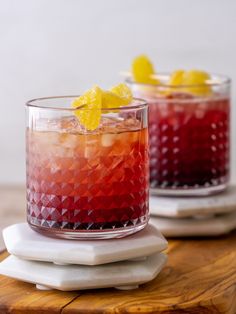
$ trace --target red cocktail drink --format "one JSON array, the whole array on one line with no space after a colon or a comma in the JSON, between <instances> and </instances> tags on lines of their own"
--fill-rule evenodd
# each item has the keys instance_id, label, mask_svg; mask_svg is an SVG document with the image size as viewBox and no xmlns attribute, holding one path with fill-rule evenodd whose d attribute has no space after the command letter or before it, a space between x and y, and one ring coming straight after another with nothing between
<instances>
[{"instance_id":1,"label":"red cocktail drink","mask_svg":"<svg viewBox=\"0 0 236 314\"><path fill-rule=\"evenodd\" d=\"M229 83L227 79L223 80L218 83L211 86L211 93L204 95L200 95L193 93L187 91L186 87L182 88L166 86L143 86L133 83L134 92L141 97L146 99L149 105L149 130L150 152L150 182L152 190L160 194L179 195L187 195L208 194L220 191L226 187L229 180L230 136L230 110ZM194 91L194 87L191 87L191 91Z\"/></svg>"},{"instance_id":2,"label":"red cocktail drink","mask_svg":"<svg viewBox=\"0 0 236 314\"><path fill-rule=\"evenodd\" d=\"M149 176L148 147L148 135L146 114L147 108L142 102L137 100L131 105L116 112L104 112L99 127L93 131L87 131L82 128L78 120L70 110L49 109L34 107L32 102L29 106L29 126L27 130L27 204L28 222L35 229L48 235L71 238L87 237L92 238L100 238L121 237L139 230L145 226L148 220L148 198Z\"/></svg>"}]
</instances>

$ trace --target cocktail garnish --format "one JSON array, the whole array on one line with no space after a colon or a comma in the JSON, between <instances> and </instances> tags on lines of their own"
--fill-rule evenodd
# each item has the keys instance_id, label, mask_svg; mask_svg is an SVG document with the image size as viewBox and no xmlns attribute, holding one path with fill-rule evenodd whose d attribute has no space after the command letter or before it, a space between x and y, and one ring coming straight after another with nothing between
<instances>
[{"instance_id":1,"label":"cocktail garnish","mask_svg":"<svg viewBox=\"0 0 236 314\"><path fill-rule=\"evenodd\" d=\"M211 94L211 87L206 82L211 79L209 74L205 71L195 70L186 71L182 70L176 70L171 74L167 85L173 86L167 89L163 88L158 90L159 94L165 95L169 95L173 92L181 92L190 93L194 95L201 95L205 96ZM155 71L152 63L149 58L145 55L140 55L133 60L132 67L132 75L135 82L140 83L152 85L157 85L159 84L165 86L167 82L162 82L155 78ZM172 88L176 85L176 89ZM177 87L181 87L178 90Z\"/></svg>"},{"instance_id":2,"label":"cocktail garnish","mask_svg":"<svg viewBox=\"0 0 236 314\"><path fill-rule=\"evenodd\" d=\"M104 91L96 85L94 87L87 91L81 96L75 99L72 103L72 108L79 108L75 112L75 114L78 118L81 124L88 130L95 130L99 126L101 118L101 109L103 108L107 109L112 108L118 108L123 106L127 106L132 100L132 93L128 86L122 83L113 87L108 91Z\"/></svg>"},{"instance_id":3,"label":"cocktail garnish","mask_svg":"<svg viewBox=\"0 0 236 314\"><path fill-rule=\"evenodd\" d=\"M203 71L195 70L189 70L191 71L187 71L183 74L182 81L182 85L190 85L185 90L195 95L207 95L211 93L211 88L208 84L207 86L207 80L210 80L210 76L207 72Z\"/></svg>"},{"instance_id":4,"label":"cocktail garnish","mask_svg":"<svg viewBox=\"0 0 236 314\"><path fill-rule=\"evenodd\" d=\"M93 130L97 128L100 122L101 117L102 99L102 90L96 85L90 89L86 91L83 95L75 99L72 103L72 107L75 108L80 108L77 110L75 110L75 114L78 118L81 124L88 130Z\"/></svg>"},{"instance_id":5,"label":"cocktail garnish","mask_svg":"<svg viewBox=\"0 0 236 314\"><path fill-rule=\"evenodd\" d=\"M168 92L168 93L175 92L181 92L190 93L194 95L209 95L211 92L211 88L207 83L207 82L210 78L209 74L203 71L195 70L186 71L182 70L177 70L172 73L169 80L168 85L172 86ZM178 89L173 88L175 85Z\"/></svg>"},{"instance_id":6,"label":"cocktail garnish","mask_svg":"<svg viewBox=\"0 0 236 314\"><path fill-rule=\"evenodd\" d=\"M172 86L181 85L183 80L183 76L185 73L185 71L183 70L177 70L173 72L170 77L169 82L168 84Z\"/></svg>"},{"instance_id":7,"label":"cocktail garnish","mask_svg":"<svg viewBox=\"0 0 236 314\"><path fill-rule=\"evenodd\" d=\"M113 87L109 90L113 93L117 95L122 98L123 102L123 105L127 105L132 101L133 97L132 93L129 87L125 84L123 83L121 83Z\"/></svg>"},{"instance_id":8,"label":"cocktail garnish","mask_svg":"<svg viewBox=\"0 0 236 314\"><path fill-rule=\"evenodd\" d=\"M103 92L102 103L102 107L105 108L117 108L119 107L128 105L132 100L133 97L130 89L126 84L122 83L112 87L109 91L105 91Z\"/></svg>"},{"instance_id":9,"label":"cocktail garnish","mask_svg":"<svg viewBox=\"0 0 236 314\"><path fill-rule=\"evenodd\" d=\"M149 59L146 55L140 55L133 60L132 67L132 72L134 81L138 83L151 84L157 84L161 83L156 79L152 77L155 73L154 67Z\"/></svg>"}]
</instances>

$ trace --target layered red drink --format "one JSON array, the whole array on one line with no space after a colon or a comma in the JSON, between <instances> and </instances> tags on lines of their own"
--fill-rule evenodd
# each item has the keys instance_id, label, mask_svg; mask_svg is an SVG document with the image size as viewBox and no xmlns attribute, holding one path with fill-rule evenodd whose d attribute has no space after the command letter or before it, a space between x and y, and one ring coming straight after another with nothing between
<instances>
[{"instance_id":1,"label":"layered red drink","mask_svg":"<svg viewBox=\"0 0 236 314\"><path fill-rule=\"evenodd\" d=\"M47 99L47 108L40 107L46 100L33 101L28 104L29 118L29 124L27 130L27 211L29 224L35 229L48 235L71 238L87 237L92 238L100 238L121 237L139 230L145 226L148 220L148 197L149 175L147 112L147 108L144 102L136 100L124 108L109 110L102 109L99 124L94 130L87 130L73 114L73 109L66 110L55 107L57 99L53 99L53 107L48 108L48 104L52 101ZM68 97L59 99L59 103L70 101Z\"/></svg>"}]
</instances>

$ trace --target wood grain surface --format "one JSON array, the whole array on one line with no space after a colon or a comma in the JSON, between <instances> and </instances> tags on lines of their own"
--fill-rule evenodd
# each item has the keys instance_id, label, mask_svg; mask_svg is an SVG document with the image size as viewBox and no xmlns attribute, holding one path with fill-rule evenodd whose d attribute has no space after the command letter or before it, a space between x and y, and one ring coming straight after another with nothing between
<instances>
[{"instance_id":1,"label":"wood grain surface","mask_svg":"<svg viewBox=\"0 0 236 314\"><path fill-rule=\"evenodd\" d=\"M141 286L138 290L128 291L120 291L113 289L94 290L75 292L45 291L37 291L34 285L17 281L0 275L0 313L14 313L18 314L27 313L77 313L86 314L94 313L98 314L157 313L171 314L188 313L203 314L207 313L236 314L236 231L229 235L217 238L169 240L169 247L167 252L169 257L168 263L161 273L151 282ZM8 253L1 253L0 260L4 259ZM14 193L11 193L11 203L13 203Z\"/></svg>"}]
</instances>

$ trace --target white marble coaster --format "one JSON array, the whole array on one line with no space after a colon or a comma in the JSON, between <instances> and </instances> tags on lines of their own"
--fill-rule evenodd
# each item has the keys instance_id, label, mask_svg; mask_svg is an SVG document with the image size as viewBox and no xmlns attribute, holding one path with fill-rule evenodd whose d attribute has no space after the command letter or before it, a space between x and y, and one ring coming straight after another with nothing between
<instances>
[{"instance_id":1,"label":"white marble coaster","mask_svg":"<svg viewBox=\"0 0 236 314\"><path fill-rule=\"evenodd\" d=\"M199 236L216 236L228 233L234 229L236 229L236 210L235 212L229 213L222 215L205 218L174 218L154 217L154 216L150 219L150 223L157 227L161 231L164 236L169 237L176 237Z\"/></svg>"},{"instance_id":2,"label":"white marble coaster","mask_svg":"<svg viewBox=\"0 0 236 314\"><path fill-rule=\"evenodd\" d=\"M173 197L151 196L150 199L150 211L152 215L162 216L167 217L186 217L210 215L228 213L236 210L236 185L231 185L227 190L219 194L210 196L199 197Z\"/></svg>"},{"instance_id":3,"label":"white marble coaster","mask_svg":"<svg viewBox=\"0 0 236 314\"><path fill-rule=\"evenodd\" d=\"M38 289L56 289L65 291L112 287L115 287L119 289L127 289L136 288L141 284L153 280L162 269L167 259L166 255L162 253L157 253L148 257L142 261L125 261L103 265L94 266L76 265L59 266L51 263L30 261L20 259L14 256L7 257L4 261L0 263L0 274L5 275L20 280L36 284Z\"/></svg>"},{"instance_id":4,"label":"white marble coaster","mask_svg":"<svg viewBox=\"0 0 236 314\"><path fill-rule=\"evenodd\" d=\"M46 237L32 230L27 223L13 225L3 230L3 235L6 246L9 253L24 259L51 262L59 264L72 264L95 265L103 264L147 256L162 251L167 248L167 242L158 230L153 226L149 225L143 230L133 235L121 239L101 240L88 240L65 240Z\"/></svg>"}]
</instances>

